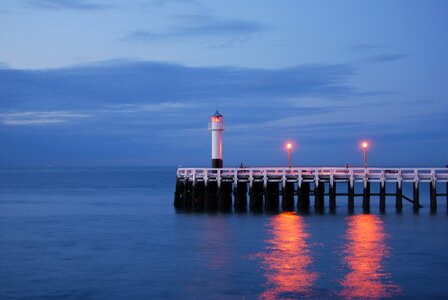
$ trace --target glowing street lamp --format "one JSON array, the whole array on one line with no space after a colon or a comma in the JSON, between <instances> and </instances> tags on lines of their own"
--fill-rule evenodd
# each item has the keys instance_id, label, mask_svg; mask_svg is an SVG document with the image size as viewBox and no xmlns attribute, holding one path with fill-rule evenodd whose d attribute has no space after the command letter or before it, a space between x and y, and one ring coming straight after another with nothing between
<instances>
[{"instance_id":1,"label":"glowing street lamp","mask_svg":"<svg viewBox=\"0 0 448 300\"><path fill-rule=\"evenodd\" d=\"M366 154L368 146L368 142L367 141L363 141L362 144L363 151L364 155L364 168L366 168Z\"/></svg>"},{"instance_id":2,"label":"glowing street lamp","mask_svg":"<svg viewBox=\"0 0 448 300\"><path fill-rule=\"evenodd\" d=\"M286 146L288 153L288 167L291 168L291 155L292 147L292 143L288 142L286 145Z\"/></svg>"}]
</instances>

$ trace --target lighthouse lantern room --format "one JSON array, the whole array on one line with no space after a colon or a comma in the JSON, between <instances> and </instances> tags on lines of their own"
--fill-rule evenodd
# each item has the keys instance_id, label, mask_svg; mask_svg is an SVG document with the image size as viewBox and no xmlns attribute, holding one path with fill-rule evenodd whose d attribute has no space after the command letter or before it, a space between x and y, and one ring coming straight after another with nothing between
<instances>
[{"instance_id":1,"label":"lighthouse lantern room","mask_svg":"<svg viewBox=\"0 0 448 300\"><path fill-rule=\"evenodd\" d=\"M224 130L223 117L217 110L215 114L211 116L211 121L209 124L209 129L212 133L212 168L223 168L222 149L222 133Z\"/></svg>"}]
</instances>

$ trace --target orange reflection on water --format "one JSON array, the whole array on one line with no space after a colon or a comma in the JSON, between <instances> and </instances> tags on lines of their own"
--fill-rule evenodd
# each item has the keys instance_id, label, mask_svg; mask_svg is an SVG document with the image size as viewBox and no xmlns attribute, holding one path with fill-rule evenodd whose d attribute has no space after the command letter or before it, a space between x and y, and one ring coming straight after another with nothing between
<instances>
[{"instance_id":1,"label":"orange reflection on water","mask_svg":"<svg viewBox=\"0 0 448 300\"><path fill-rule=\"evenodd\" d=\"M296 298L300 296L305 296L311 294L311 289L317 278L317 273L313 273L309 271L309 267L312 262L312 258L306 240L309 236L305 231L303 219L299 216L293 213L283 213L274 217L271 222L273 238L267 241L268 245L267 247L268 253L261 255L263 267L267 281L267 289L261 296L261 298L269 299L288 298Z\"/></svg>"},{"instance_id":2,"label":"orange reflection on water","mask_svg":"<svg viewBox=\"0 0 448 300\"><path fill-rule=\"evenodd\" d=\"M341 292L341 296L347 298L382 298L391 296L399 291L398 286L389 281L390 274L384 271L383 267L384 259L389 253L389 249L386 245L385 240L386 236L381 219L377 216L369 215L356 215L348 218L347 243L344 253L345 254L344 261L347 265L349 269L349 273L344 278L341 283L344 289Z\"/></svg>"}]
</instances>

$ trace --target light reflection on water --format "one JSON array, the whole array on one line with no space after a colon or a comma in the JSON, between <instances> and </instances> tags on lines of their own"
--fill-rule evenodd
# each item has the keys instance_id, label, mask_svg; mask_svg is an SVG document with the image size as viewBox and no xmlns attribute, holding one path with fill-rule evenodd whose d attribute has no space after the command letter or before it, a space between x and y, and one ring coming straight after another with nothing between
<instances>
[{"instance_id":1,"label":"light reflection on water","mask_svg":"<svg viewBox=\"0 0 448 300\"><path fill-rule=\"evenodd\" d=\"M389 248L386 244L385 240L386 236L381 219L377 216L365 214L347 217L348 227L346 234L346 243L344 246L344 256L343 260L350 272L341 280L342 289L340 296L346 298L380 298L389 297L399 292L399 287L390 281L390 274L384 270L384 260L389 254Z\"/></svg>"},{"instance_id":2,"label":"light reflection on water","mask_svg":"<svg viewBox=\"0 0 448 300\"><path fill-rule=\"evenodd\" d=\"M273 237L266 241L268 245L266 248L267 252L261 255L263 269L266 280L266 290L261 294L261 298L267 299L290 298L302 297L310 295L313 286L319 274L310 271L309 267L312 263L312 258L307 240L309 234L305 231L306 227L302 217L292 213L282 213L272 218L270 225Z\"/></svg>"}]
</instances>

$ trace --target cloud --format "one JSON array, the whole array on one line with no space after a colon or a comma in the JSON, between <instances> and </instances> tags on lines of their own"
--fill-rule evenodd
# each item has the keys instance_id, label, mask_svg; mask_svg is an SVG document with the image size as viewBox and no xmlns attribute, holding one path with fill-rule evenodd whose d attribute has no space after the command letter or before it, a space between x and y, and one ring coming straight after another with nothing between
<instances>
[{"instance_id":1,"label":"cloud","mask_svg":"<svg viewBox=\"0 0 448 300\"><path fill-rule=\"evenodd\" d=\"M14 112L0 113L0 123L7 125L48 125L65 123L69 123L76 120L89 118L91 122L92 118L116 118L122 115L130 115L137 116L140 114L156 113L157 114L164 112L177 110L192 107L187 103L165 102L150 104L129 104L107 105L102 108L85 110L59 111L18 111Z\"/></svg>"},{"instance_id":2,"label":"cloud","mask_svg":"<svg viewBox=\"0 0 448 300\"><path fill-rule=\"evenodd\" d=\"M388 62L399 60L404 58L408 56L407 54L397 53L392 53L388 54L381 54L372 56L366 59L365 62L373 63Z\"/></svg>"},{"instance_id":3,"label":"cloud","mask_svg":"<svg viewBox=\"0 0 448 300\"><path fill-rule=\"evenodd\" d=\"M200 5L200 2L196 0L147 0L143 2L141 2L141 7L145 8L148 7L152 8L153 7L158 6L156 7L161 7L171 5Z\"/></svg>"},{"instance_id":4,"label":"cloud","mask_svg":"<svg viewBox=\"0 0 448 300\"><path fill-rule=\"evenodd\" d=\"M371 52L377 50L382 49L386 47L385 45L373 44L355 44L350 46L350 49L357 52Z\"/></svg>"},{"instance_id":5,"label":"cloud","mask_svg":"<svg viewBox=\"0 0 448 300\"><path fill-rule=\"evenodd\" d=\"M5 125L46 125L51 124L66 123L74 119L85 118L91 117L89 116L91 115L79 113L67 111L26 111L28 112L0 113L1 122Z\"/></svg>"},{"instance_id":6,"label":"cloud","mask_svg":"<svg viewBox=\"0 0 448 300\"><path fill-rule=\"evenodd\" d=\"M24 0L23 2L27 5L36 8L40 9L61 10L61 9L68 10L102 10L111 8L110 4L106 4L102 2L85 0Z\"/></svg>"},{"instance_id":7,"label":"cloud","mask_svg":"<svg viewBox=\"0 0 448 300\"><path fill-rule=\"evenodd\" d=\"M357 91L346 82L357 70L353 66L343 64L335 65L318 64L271 70L267 69L234 68L228 67L189 67L175 64L151 62L114 61L68 68L41 70L26 70L0 69L0 102L3 109L15 110L19 109L28 110L37 108L47 110L62 107L66 110L104 107L106 105L128 104L147 105L158 105L162 103L167 107L184 103L199 103L222 107L233 105L259 105L260 101L266 101L264 105L271 105L280 100L306 96L356 95ZM146 106L152 109L157 107Z\"/></svg>"},{"instance_id":8,"label":"cloud","mask_svg":"<svg viewBox=\"0 0 448 300\"><path fill-rule=\"evenodd\" d=\"M246 41L268 30L268 26L259 22L220 18L216 17L200 15L176 15L177 24L166 29L166 30L159 32L143 30L138 30L130 32L123 39L127 41L150 43L159 42L169 42L190 41L192 38L202 40L215 46L230 46L240 42Z\"/></svg>"},{"instance_id":9,"label":"cloud","mask_svg":"<svg viewBox=\"0 0 448 300\"><path fill-rule=\"evenodd\" d=\"M373 54L378 52L378 50L384 50L388 46L377 44L355 44L350 46L350 49L356 52L372 54L370 57L356 61L355 63L374 63L389 62L399 60L404 58L408 56L408 54L400 53L393 53Z\"/></svg>"},{"instance_id":10,"label":"cloud","mask_svg":"<svg viewBox=\"0 0 448 300\"><path fill-rule=\"evenodd\" d=\"M348 161L357 155L350 150L362 136L374 137L375 141L394 142L394 138L389 136L409 133L408 142L418 143L422 134L434 128L445 128L447 114L441 109L439 117L434 114L436 104L416 106L409 98L410 105L404 105L403 100L389 101L394 97L361 90L352 85L358 69L350 64L316 64L274 69L222 67L194 67L168 63L117 60L56 69L28 70L0 68L0 139L10 141L0 148L0 165L22 164L97 164L102 161L108 162L112 165L132 158L136 165L149 164L167 165L188 164L208 165L210 140L207 124L211 114L218 108L225 118L226 125L225 142L226 161L244 159L267 163L278 163L283 141L290 138L301 144L301 157L312 163L331 157L336 161ZM444 149L445 130L434 135L435 149ZM446 153L439 151L430 158L441 161ZM434 144L421 142L421 152Z\"/></svg>"},{"instance_id":11,"label":"cloud","mask_svg":"<svg viewBox=\"0 0 448 300\"><path fill-rule=\"evenodd\" d=\"M136 113L155 112L159 112L163 111L181 109L193 106L186 103L172 102L161 102L163 103L149 104L130 104L112 105L107 109L102 112L115 113Z\"/></svg>"},{"instance_id":12,"label":"cloud","mask_svg":"<svg viewBox=\"0 0 448 300\"><path fill-rule=\"evenodd\" d=\"M0 116L4 125L30 125L45 124L49 125L95 123L94 130L108 132L124 129L136 132L144 131L162 126L167 130L189 129L202 127L209 114L218 108L230 114L232 125L265 122L281 117L317 115L327 113L329 109L338 109L312 100L321 97L326 99L360 97L359 92L346 82L355 74L356 69L349 65L328 65L324 64L306 65L280 69L263 69L220 67L189 67L176 64L132 61L110 61L59 69L29 70L0 69ZM291 99L305 98L306 105L291 103Z\"/></svg>"}]
</instances>

